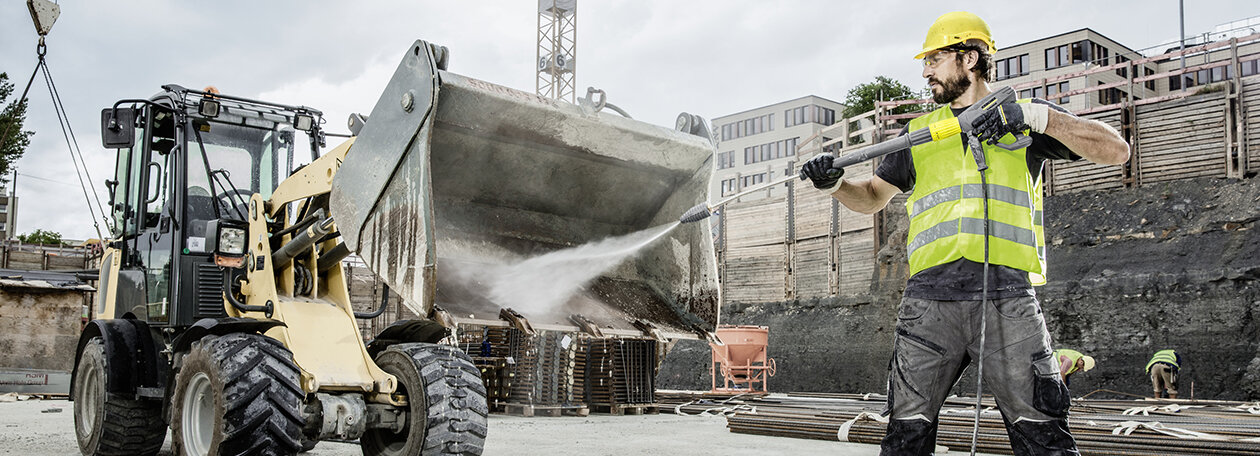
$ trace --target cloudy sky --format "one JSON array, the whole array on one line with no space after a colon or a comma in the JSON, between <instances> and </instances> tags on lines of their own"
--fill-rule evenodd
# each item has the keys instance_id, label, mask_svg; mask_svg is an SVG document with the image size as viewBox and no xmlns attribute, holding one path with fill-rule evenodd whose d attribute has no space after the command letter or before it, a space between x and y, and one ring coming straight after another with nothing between
<instances>
[{"instance_id":1,"label":"cloudy sky","mask_svg":"<svg viewBox=\"0 0 1260 456\"><path fill-rule=\"evenodd\" d=\"M96 191L104 195L102 181L112 176L113 154L99 146L99 111L117 99L149 97L169 82L196 89L213 84L225 93L323 109L331 132L342 132L349 112L369 112L401 56L415 38L448 46L451 71L529 92L535 89L536 2L532 0L400 1L66 1L47 41L47 61L83 151ZM578 95L591 85L605 90L610 100L640 120L669 126L683 110L712 118L810 94L841 101L851 87L883 74L920 89L919 64L910 59L919 49L927 28L938 15L961 8L979 14L991 25L999 48L1086 27L1137 50L1176 40L1179 30L1178 2L1169 0L1140 1L942 2L888 0L873 2L818 0L580 0L578 11ZM31 90L27 129L36 132L24 157L17 163L18 233L47 228L77 240L97 236L45 86L40 79ZM0 72L7 72L19 93L35 67L37 38L23 0L4 0L0 2ZM1186 35L1201 34L1220 24L1260 15L1260 3L1253 0L1186 1Z\"/></svg>"}]
</instances>

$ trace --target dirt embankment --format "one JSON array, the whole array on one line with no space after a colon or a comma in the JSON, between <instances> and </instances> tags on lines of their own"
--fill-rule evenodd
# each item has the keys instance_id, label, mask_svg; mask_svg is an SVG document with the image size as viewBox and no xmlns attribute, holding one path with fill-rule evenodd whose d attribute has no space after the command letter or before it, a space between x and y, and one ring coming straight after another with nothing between
<instances>
[{"instance_id":1,"label":"dirt embankment","mask_svg":"<svg viewBox=\"0 0 1260 456\"><path fill-rule=\"evenodd\" d=\"M1050 283L1039 291L1055 346L1070 347L1095 355L1099 363L1097 369L1073 378L1073 393L1081 394L1101 388L1136 394L1151 394L1144 367L1153 352L1169 347L1178 350L1186 360L1181 381L1186 396L1193 381L1196 397L1239 400L1260 398L1260 285L1260 236L1255 227L1260 215L1260 188L1255 180L1198 179L1148 185L1132 190L1061 195L1046 200L1047 230L1050 246Z\"/></svg>"},{"instance_id":2,"label":"dirt embankment","mask_svg":"<svg viewBox=\"0 0 1260 456\"><path fill-rule=\"evenodd\" d=\"M1073 377L1072 392L1079 396L1102 389L1133 395L1151 394L1144 364L1157 349L1175 348L1184 356L1183 395L1189 396L1191 382L1198 398L1249 400L1260 398L1260 234L1255 227L1260 215L1260 187L1254 179L1239 180L1207 178L1146 185L1135 189L1054 195L1045 202L1051 283L1038 289L1055 347L1075 348L1098 359L1097 369ZM774 391L884 392L896 305L904 282L904 213L891 213L886 220L894 229L886 248L878 254L872 293L860 296L724 306L722 323L770 325L770 354L779 360L779 374L769 383ZM680 342L662 367L658 383L665 388L709 388L708 348L699 342ZM966 375L958 392L971 391L975 381ZM1099 392L1095 396L1124 397L1112 392Z\"/></svg>"}]
</instances>

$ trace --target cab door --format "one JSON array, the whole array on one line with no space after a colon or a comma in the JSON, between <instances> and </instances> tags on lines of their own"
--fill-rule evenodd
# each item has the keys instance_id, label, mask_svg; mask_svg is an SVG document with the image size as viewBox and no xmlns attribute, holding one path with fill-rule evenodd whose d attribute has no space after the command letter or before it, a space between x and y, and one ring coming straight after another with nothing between
<instances>
[{"instance_id":1,"label":"cab door","mask_svg":"<svg viewBox=\"0 0 1260 456\"><path fill-rule=\"evenodd\" d=\"M137 223L139 231L136 244L138 267L143 273L145 288L144 298L146 319L150 324L169 324L172 308L173 250L176 224L172 217L176 210L174 167L180 142L179 124L173 112L157 109L151 109L148 139L145 146L143 196L138 207L141 214Z\"/></svg>"},{"instance_id":2,"label":"cab door","mask_svg":"<svg viewBox=\"0 0 1260 456\"><path fill-rule=\"evenodd\" d=\"M114 315L100 315L105 318L134 317L160 326L169 321L170 310L172 223L167 206L173 204L172 171L173 158L179 140L174 111L152 104L136 108L134 143L129 147L119 149L114 180L111 184L113 204L111 210L115 225L112 246L118 249L121 257L117 279Z\"/></svg>"}]
</instances>

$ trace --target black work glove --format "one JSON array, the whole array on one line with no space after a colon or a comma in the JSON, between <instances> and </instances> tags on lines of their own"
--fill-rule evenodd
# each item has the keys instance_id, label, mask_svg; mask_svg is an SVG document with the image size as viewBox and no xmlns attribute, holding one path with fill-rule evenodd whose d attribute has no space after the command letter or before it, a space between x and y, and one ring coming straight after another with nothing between
<instances>
[{"instance_id":1,"label":"black work glove","mask_svg":"<svg viewBox=\"0 0 1260 456\"><path fill-rule=\"evenodd\" d=\"M1029 128L1025 121L1023 109L1018 104L1013 102L1004 104L980 114L972 123L972 133L981 141L992 145L997 143L999 139L1008 134L1021 132Z\"/></svg>"},{"instance_id":2,"label":"black work glove","mask_svg":"<svg viewBox=\"0 0 1260 456\"><path fill-rule=\"evenodd\" d=\"M816 189L827 191L834 190L844 173L843 168L833 168L833 163L835 159L834 155L824 153L816 156L803 164L799 174L802 181L809 177Z\"/></svg>"}]
</instances>

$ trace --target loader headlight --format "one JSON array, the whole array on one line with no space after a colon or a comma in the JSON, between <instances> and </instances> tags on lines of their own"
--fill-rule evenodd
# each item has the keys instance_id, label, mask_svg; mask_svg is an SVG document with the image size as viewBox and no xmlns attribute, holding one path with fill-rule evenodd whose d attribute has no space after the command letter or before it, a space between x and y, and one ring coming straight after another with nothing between
<instances>
[{"instance_id":1,"label":"loader headlight","mask_svg":"<svg viewBox=\"0 0 1260 456\"><path fill-rule=\"evenodd\" d=\"M217 101L203 98L200 102L198 109L199 114L208 118L213 118L219 116L221 109L221 104Z\"/></svg>"},{"instance_id":2,"label":"loader headlight","mask_svg":"<svg viewBox=\"0 0 1260 456\"><path fill-rule=\"evenodd\" d=\"M301 131L309 131L313 128L314 124L314 120L313 116L306 114L296 114L294 121L294 128Z\"/></svg>"},{"instance_id":3,"label":"loader headlight","mask_svg":"<svg viewBox=\"0 0 1260 456\"><path fill-rule=\"evenodd\" d=\"M246 236L245 230L241 228L225 227L221 227L218 236L217 253L224 255L239 256L243 255L245 250Z\"/></svg>"}]
</instances>

